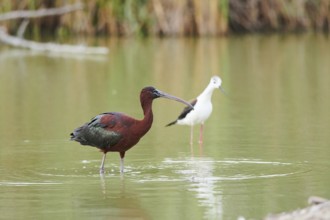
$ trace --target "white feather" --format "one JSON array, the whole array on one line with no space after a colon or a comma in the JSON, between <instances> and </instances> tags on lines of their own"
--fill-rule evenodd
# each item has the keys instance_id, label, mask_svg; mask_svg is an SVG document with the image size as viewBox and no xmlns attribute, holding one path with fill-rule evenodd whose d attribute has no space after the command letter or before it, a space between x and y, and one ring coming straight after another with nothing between
<instances>
[{"instance_id":1,"label":"white feather","mask_svg":"<svg viewBox=\"0 0 330 220\"><path fill-rule=\"evenodd\" d=\"M192 126L198 124L204 124L204 122L208 119L212 112L212 104L211 99L213 92L215 89L219 89L221 86L222 80L217 76L213 76L210 81L208 85L201 94L197 97L197 101L195 105L193 110L188 113L185 117L185 118L177 120L177 124L182 125L188 125Z\"/></svg>"}]
</instances>

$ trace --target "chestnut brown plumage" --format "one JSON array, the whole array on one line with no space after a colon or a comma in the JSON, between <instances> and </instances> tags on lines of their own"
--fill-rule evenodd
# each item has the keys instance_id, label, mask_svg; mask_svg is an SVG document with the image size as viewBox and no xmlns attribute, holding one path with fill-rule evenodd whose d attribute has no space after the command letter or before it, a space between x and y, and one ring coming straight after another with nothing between
<instances>
[{"instance_id":1,"label":"chestnut brown plumage","mask_svg":"<svg viewBox=\"0 0 330 220\"><path fill-rule=\"evenodd\" d=\"M144 115L142 120L135 119L122 113L116 112L109 112L98 115L89 122L75 129L71 134L71 139L78 142L83 145L89 145L100 149L104 153L103 156L100 168L100 173L104 173L104 163L107 152L119 152L121 160L120 167L120 171L124 172L124 160L125 152L137 144L142 137L148 132L152 125L153 120L152 103L154 99L162 97L181 102L191 107L192 107L189 103L181 99L158 90L150 86L142 89L140 95L140 100Z\"/></svg>"}]
</instances>

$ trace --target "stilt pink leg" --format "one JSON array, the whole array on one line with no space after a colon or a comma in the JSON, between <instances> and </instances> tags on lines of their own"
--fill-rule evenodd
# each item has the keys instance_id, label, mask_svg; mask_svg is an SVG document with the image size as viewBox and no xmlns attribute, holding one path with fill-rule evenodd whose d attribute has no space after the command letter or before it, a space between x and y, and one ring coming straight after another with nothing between
<instances>
[{"instance_id":1,"label":"stilt pink leg","mask_svg":"<svg viewBox=\"0 0 330 220\"><path fill-rule=\"evenodd\" d=\"M199 144L202 144L203 142L203 132L204 124L202 123L200 127L200 131Z\"/></svg>"},{"instance_id":2,"label":"stilt pink leg","mask_svg":"<svg viewBox=\"0 0 330 220\"><path fill-rule=\"evenodd\" d=\"M101 164L100 169L100 174L104 174L104 165L106 157L106 153L104 153Z\"/></svg>"},{"instance_id":3,"label":"stilt pink leg","mask_svg":"<svg viewBox=\"0 0 330 220\"><path fill-rule=\"evenodd\" d=\"M193 125L191 125L191 129L190 138L190 144L192 147L193 143Z\"/></svg>"},{"instance_id":4,"label":"stilt pink leg","mask_svg":"<svg viewBox=\"0 0 330 220\"><path fill-rule=\"evenodd\" d=\"M204 123L202 123L199 131L199 143L202 144L203 144L203 135L204 127Z\"/></svg>"},{"instance_id":5,"label":"stilt pink leg","mask_svg":"<svg viewBox=\"0 0 330 220\"><path fill-rule=\"evenodd\" d=\"M199 152L201 157L203 154L203 134L204 124L202 123L200 127L200 131L199 144Z\"/></svg>"}]
</instances>

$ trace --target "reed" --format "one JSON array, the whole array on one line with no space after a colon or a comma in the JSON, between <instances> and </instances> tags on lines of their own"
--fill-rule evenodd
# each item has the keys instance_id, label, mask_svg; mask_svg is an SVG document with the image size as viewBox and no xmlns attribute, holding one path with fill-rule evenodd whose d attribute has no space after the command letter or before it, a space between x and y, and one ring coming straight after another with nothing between
<instances>
[{"instance_id":1,"label":"reed","mask_svg":"<svg viewBox=\"0 0 330 220\"><path fill-rule=\"evenodd\" d=\"M329 32L330 28L330 0L296 0L292 1L276 0L252 0L248 1L230 0L229 6L230 10L229 14L230 20L230 28L234 31L238 32L243 31L251 32L256 31L309 31L307 30L325 31Z\"/></svg>"},{"instance_id":2,"label":"reed","mask_svg":"<svg viewBox=\"0 0 330 220\"><path fill-rule=\"evenodd\" d=\"M279 31L298 31L303 30L330 31L330 0L295 0L291 1L279 0L251 0L247 1L235 0L80 0L86 9L61 16L31 19L26 32L34 38L49 34L59 37L82 34L93 36L101 35L108 36L206 36L222 35L232 32ZM79 0L51 0L1 0L0 5L0 13L16 10L35 10L41 8L57 7L78 2ZM1 23L12 33L16 31L21 21L14 20Z\"/></svg>"}]
</instances>

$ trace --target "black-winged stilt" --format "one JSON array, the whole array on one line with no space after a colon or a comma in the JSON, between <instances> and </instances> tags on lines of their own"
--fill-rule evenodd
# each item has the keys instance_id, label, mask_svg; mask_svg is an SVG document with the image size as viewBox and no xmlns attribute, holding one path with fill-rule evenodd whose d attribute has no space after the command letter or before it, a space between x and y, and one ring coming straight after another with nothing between
<instances>
[{"instance_id":1,"label":"black-winged stilt","mask_svg":"<svg viewBox=\"0 0 330 220\"><path fill-rule=\"evenodd\" d=\"M191 130L190 143L191 145L193 142L193 126L197 124L201 124L200 128L200 132L199 143L202 144L203 142L203 132L204 122L208 119L212 112L212 105L211 98L214 90L218 88L224 93L225 93L221 86L222 82L219 76L213 76L210 81L208 85L204 90L197 98L190 102L194 109L188 106L184 108L182 112L176 120L166 125L166 126L170 126L175 124L182 125L187 125L191 126Z\"/></svg>"}]
</instances>

